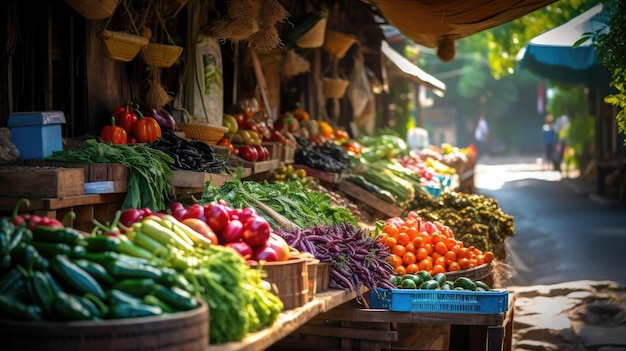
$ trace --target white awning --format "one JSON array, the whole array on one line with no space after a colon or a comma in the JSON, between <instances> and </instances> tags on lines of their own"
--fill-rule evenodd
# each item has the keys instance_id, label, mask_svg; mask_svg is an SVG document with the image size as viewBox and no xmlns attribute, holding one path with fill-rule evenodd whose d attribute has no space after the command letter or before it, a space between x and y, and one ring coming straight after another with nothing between
<instances>
[{"instance_id":1,"label":"white awning","mask_svg":"<svg viewBox=\"0 0 626 351\"><path fill-rule=\"evenodd\" d=\"M398 70L404 78L406 78L426 87L438 96L443 97L446 89L446 85L411 62L391 47L384 39L381 43L381 51L387 58Z\"/></svg>"}]
</instances>

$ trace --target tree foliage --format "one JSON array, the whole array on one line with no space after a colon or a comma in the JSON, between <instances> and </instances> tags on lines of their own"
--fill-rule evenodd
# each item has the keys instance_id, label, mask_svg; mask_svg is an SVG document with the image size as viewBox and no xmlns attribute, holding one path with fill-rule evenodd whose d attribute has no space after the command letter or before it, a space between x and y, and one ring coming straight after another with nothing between
<instances>
[{"instance_id":1,"label":"tree foliage","mask_svg":"<svg viewBox=\"0 0 626 351\"><path fill-rule=\"evenodd\" d=\"M618 107L618 112L616 116L618 128L620 132L626 132L626 45L625 41L626 33L626 25L624 21L623 16L626 10L626 0L613 0L605 3L602 11L599 15L598 21L602 22L605 26L598 28L594 33L588 33L587 37L581 39L577 44L582 43L588 39L592 40L592 45L598 53L598 58L603 65L611 72L613 80L610 85L616 89L617 93L609 95L605 98L605 102Z\"/></svg>"}]
</instances>

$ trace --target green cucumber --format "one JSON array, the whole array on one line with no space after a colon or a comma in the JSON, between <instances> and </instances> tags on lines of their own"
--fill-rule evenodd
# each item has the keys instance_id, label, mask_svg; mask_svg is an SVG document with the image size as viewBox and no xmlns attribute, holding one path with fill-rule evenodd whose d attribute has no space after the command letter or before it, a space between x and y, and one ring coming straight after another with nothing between
<instances>
[{"instance_id":1,"label":"green cucumber","mask_svg":"<svg viewBox=\"0 0 626 351\"><path fill-rule=\"evenodd\" d=\"M475 291L476 289L476 285L471 279L464 277L458 277L454 282L454 286L455 288L459 287L464 289L467 290Z\"/></svg>"},{"instance_id":2,"label":"green cucumber","mask_svg":"<svg viewBox=\"0 0 626 351\"><path fill-rule=\"evenodd\" d=\"M433 280L429 280L422 283L419 287L419 289L431 290L435 290L440 288L439 284L437 281Z\"/></svg>"}]
</instances>

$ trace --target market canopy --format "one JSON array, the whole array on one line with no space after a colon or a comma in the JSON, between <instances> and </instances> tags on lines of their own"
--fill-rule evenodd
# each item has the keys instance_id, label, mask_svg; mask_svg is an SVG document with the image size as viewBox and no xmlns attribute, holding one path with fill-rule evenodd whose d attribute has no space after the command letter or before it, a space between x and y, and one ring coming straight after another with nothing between
<instances>
[{"instance_id":1,"label":"market canopy","mask_svg":"<svg viewBox=\"0 0 626 351\"><path fill-rule=\"evenodd\" d=\"M594 21L593 17L602 11L603 5L599 4L562 25L548 31L532 39L519 54L520 60L519 64L521 69L527 69L539 76L555 81L568 84L584 84L589 87L604 89L608 90L611 79L611 75L607 68L600 64L597 60L597 52L591 45L590 40L577 47L572 46L585 35L583 33L595 32L601 24Z\"/></svg>"},{"instance_id":2,"label":"market canopy","mask_svg":"<svg viewBox=\"0 0 626 351\"><path fill-rule=\"evenodd\" d=\"M447 37L456 40L505 23L518 18L556 1L554 0L469 0L379 0L375 2L388 22L397 28L405 35L417 44L432 48L438 47L440 40Z\"/></svg>"},{"instance_id":3,"label":"market canopy","mask_svg":"<svg viewBox=\"0 0 626 351\"><path fill-rule=\"evenodd\" d=\"M381 43L381 50L384 55L392 65L391 69L395 69L398 75L426 87L439 96L443 96L446 89L446 85L411 62L391 47L384 39Z\"/></svg>"}]
</instances>

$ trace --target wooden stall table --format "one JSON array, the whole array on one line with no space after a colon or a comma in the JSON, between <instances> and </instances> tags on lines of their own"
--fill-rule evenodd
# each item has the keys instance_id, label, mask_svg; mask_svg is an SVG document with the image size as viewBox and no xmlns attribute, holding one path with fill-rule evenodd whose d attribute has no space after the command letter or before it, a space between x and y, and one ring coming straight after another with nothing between
<instances>
[{"instance_id":1,"label":"wooden stall table","mask_svg":"<svg viewBox=\"0 0 626 351\"><path fill-rule=\"evenodd\" d=\"M313 299L303 306L281 313L276 322L271 326L255 333L251 333L244 339L240 341L220 344L210 344L207 348L211 351L260 351L265 350L306 323L312 318L320 314L328 311L347 302L355 299L356 293L342 290L331 289L323 292L317 293Z\"/></svg>"},{"instance_id":2,"label":"wooden stall table","mask_svg":"<svg viewBox=\"0 0 626 351\"><path fill-rule=\"evenodd\" d=\"M305 334L306 338L300 336L279 344L288 348L276 348L276 350L309 350L322 348L326 346L336 349L352 350L439 350L458 351L462 350L475 351L510 351L512 347L512 336L514 320L515 296L512 292L508 294L508 308L506 312L490 314L472 313L410 312L398 312L380 309L355 308L355 303L352 301L330 311L320 314L310 323L297 330L294 334ZM410 327L410 333L405 332L402 340L402 331L398 326ZM328 338L334 338L335 342L331 344L324 344ZM304 340L304 344L295 344L293 339Z\"/></svg>"}]
</instances>

